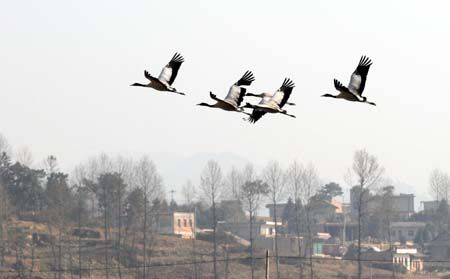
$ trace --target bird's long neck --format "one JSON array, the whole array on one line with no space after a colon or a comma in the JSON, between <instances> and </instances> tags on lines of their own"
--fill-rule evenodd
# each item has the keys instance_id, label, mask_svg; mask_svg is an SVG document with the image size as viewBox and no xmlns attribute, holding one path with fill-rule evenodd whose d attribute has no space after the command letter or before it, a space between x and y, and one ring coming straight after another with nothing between
<instances>
[{"instance_id":1,"label":"bird's long neck","mask_svg":"<svg viewBox=\"0 0 450 279\"><path fill-rule=\"evenodd\" d=\"M337 98L337 95L328 94L324 94L323 96L322 94L322 97L326 97Z\"/></svg>"},{"instance_id":2,"label":"bird's long neck","mask_svg":"<svg viewBox=\"0 0 450 279\"><path fill-rule=\"evenodd\" d=\"M130 85L133 86L138 86L143 87L147 87L147 85L139 83L134 83Z\"/></svg>"},{"instance_id":3,"label":"bird's long neck","mask_svg":"<svg viewBox=\"0 0 450 279\"><path fill-rule=\"evenodd\" d=\"M248 93L246 93L246 96L261 97L262 97L262 94Z\"/></svg>"}]
</instances>

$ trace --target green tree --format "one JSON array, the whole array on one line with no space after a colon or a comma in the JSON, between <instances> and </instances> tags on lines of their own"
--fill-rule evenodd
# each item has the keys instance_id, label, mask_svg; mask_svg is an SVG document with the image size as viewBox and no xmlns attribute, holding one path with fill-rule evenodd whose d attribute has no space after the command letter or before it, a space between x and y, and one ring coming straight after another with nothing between
<instances>
[{"instance_id":1,"label":"green tree","mask_svg":"<svg viewBox=\"0 0 450 279\"><path fill-rule=\"evenodd\" d=\"M316 198L323 200L331 201L334 198L343 194L342 187L338 184L334 182L329 182L331 183L326 184L318 190L318 195L317 193Z\"/></svg>"},{"instance_id":2,"label":"green tree","mask_svg":"<svg viewBox=\"0 0 450 279\"><path fill-rule=\"evenodd\" d=\"M126 184L122 178L120 173L104 173L99 176L98 181L94 188L100 209L106 211L108 220L111 221L113 226L117 225L119 214L118 209L119 201L124 204L123 198L126 188Z\"/></svg>"},{"instance_id":3,"label":"green tree","mask_svg":"<svg viewBox=\"0 0 450 279\"><path fill-rule=\"evenodd\" d=\"M144 198L144 194L143 189L139 187L134 189L127 195L125 202L125 213L127 217L127 221L131 223L132 224L138 224L140 219L143 215L145 199Z\"/></svg>"},{"instance_id":4,"label":"green tree","mask_svg":"<svg viewBox=\"0 0 450 279\"><path fill-rule=\"evenodd\" d=\"M435 214L434 215L433 222L437 229L438 233L439 234L447 231L450 229L449 218L449 210L450 210L448 202L444 199L443 198L440 202Z\"/></svg>"},{"instance_id":5,"label":"green tree","mask_svg":"<svg viewBox=\"0 0 450 279\"><path fill-rule=\"evenodd\" d=\"M45 206L48 211L59 215L58 211L62 209L61 217L66 219L70 216L68 213L72 207L74 203L74 197L72 192L68 184L68 175L60 172L56 173L52 173L47 176L46 188L44 192L44 198Z\"/></svg>"},{"instance_id":6,"label":"green tree","mask_svg":"<svg viewBox=\"0 0 450 279\"><path fill-rule=\"evenodd\" d=\"M9 167L7 176L9 181L6 182L7 189L13 205L19 213L29 211L35 212L36 211L42 209L44 202L44 191L41 182L45 176L45 172L42 170L37 170L24 166L19 163L16 163Z\"/></svg>"},{"instance_id":7,"label":"green tree","mask_svg":"<svg viewBox=\"0 0 450 279\"><path fill-rule=\"evenodd\" d=\"M291 197L289 197L283 212L282 215L282 219L284 223L287 223L289 233L293 233L295 232L296 208L294 203Z\"/></svg>"}]
</instances>

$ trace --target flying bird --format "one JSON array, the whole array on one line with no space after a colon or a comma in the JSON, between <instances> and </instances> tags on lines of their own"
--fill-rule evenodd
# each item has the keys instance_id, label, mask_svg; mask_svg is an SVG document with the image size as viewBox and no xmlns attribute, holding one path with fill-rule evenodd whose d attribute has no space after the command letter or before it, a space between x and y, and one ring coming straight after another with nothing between
<instances>
[{"instance_id":1,"label":"flying bird","mask_svg":"<svg viewBox=\"0 0 450 279\"><path fill-rule=\"evenodd\" d=\"M326 94L322 95L322 97L330 97L339 99L343 99L348 101L365 103L376 106L376 104L372 102L368 102L366 97L361 95L364 90L369 69L373 62L366 56L362 56L357 67L353 73L352 73L348 87L343 86L341 82L334 78L334 85L336 89L339 93L338 95Z\"/></svg>"},{"instance_id":2,"label":"flying bird","mask_svg":"<svg viewBox=\"0 0 450 279\"><path fill-rule=\"evenodd\" d=\"M268 100L273 97L275 93L267 92L263 92L265 93L258 94L250 93L246 93L245 96L250 96L257 97ZM286 105L291 105L293 106L297 104L290 102L286 102Z\"/></svg>"},{"instance_id":3,"label":"flying bird","mask_svg":"<svg viewBox=\"0 0 450 279\"><path fill-rule=\"evenodd\" d=\"M216 97L216 95L210 92L210 97L217 102L213 104L204 103L203 102L196 105L203 106L220 109L230 111L244 112L240 105L244 97L247 89L242 86L249 86L255 79L251 71L246 71L242 77L235 83L230 87L228 94L223 100Z\"/></svg>"},{"instance_id":4,"label":"flying bird","mask_svg":"<svg viewBox=\"0 0 450 279\"><path fill-rule=\"evenodd\" d=\"M184 61L184 59L179 53L175 53L175 54L166 66L162 70L158 78L154 77L146 70L144 72L144 76L150 81L148 84L134 83L130 85L132 86L148 87L160 91L166 91L182 95L186 94L178 91L172 85L176 78L181 65Z\"/></svg>"},{"instance_id":5,"label":"flying bird","mask_svg":"<svg viewBox=\"0 0 450 279\"><path fill-rule=\"evenodd\" d=\"M254 123L267 113L280 113L295 118L295 116L287 113L287 111L282 109L284 105L288 103L289 98L295 85L289 78L285 78L285 79L282 85L271 97L263 97L259 104L255 105L248 103L242 107L247 108L252 108L253 110L248 119L249 122ZM268 96L271 94L266 94Z\"/></svg>"}]
</instances>

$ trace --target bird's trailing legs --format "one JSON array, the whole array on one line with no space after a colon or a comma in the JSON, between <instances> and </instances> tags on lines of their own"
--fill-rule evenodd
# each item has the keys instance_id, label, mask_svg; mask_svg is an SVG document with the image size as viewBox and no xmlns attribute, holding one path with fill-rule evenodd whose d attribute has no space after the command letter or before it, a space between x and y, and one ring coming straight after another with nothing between
<instances>
[{"instance_id":1,"label":"bird's trailing legs","mask_svg":"<svg viewBox=\"0 0 450 279\"><path fill-rule=\"evenodd\" d=\"M186 94L181 92L175 91L171 91L174 93L182 95L186 95Z\"/></svg>"},{"instance_id":2,"label":"bird's trailing legs","mask_svg":"<svg viewBox=\"0 0 450 279\"><path fill-rule=\"evenodd\" d=\"M297 117L294 115L288 114L286 110L284 110L279 113L286 115L287 116L289 116L295 118Z\"/></svg>"}]
</instances>

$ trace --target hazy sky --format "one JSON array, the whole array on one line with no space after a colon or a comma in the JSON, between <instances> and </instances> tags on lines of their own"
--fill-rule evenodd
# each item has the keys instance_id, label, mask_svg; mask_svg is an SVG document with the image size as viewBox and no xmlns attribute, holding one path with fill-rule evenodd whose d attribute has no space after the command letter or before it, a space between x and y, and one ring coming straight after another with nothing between
<instances>
[{"instance_id":1,"label":"hazy sky","mask_svg":"<svg viewBox=\"0 0 450 279\"><path fill-rule=\"evenodd\" d=\"M437 167L450 172L450 157L449 102L450 22L448 1L110 1L42 1L3 1L0 6L0 131L15 147L28 146L38 159L53 153L68 168L98 152L117 153L166 152L187 155L203 152L232 152L263 165L268 159L277 159L286 164L296 158L303 162L313 162L324 179L342 181L343 174L351 164L353 152L362 147L378 157L392 179L412 186L418 194L427 192L429 172ZM210 90L223 98L228 89L247 69L254 71L256 80L250 88L252 92L273 91L279 87L285 77L290 77L297 84L290 99L298 105L287 109L298 117L294 119L280 115L267 115L254 125L244 122L240 114L194 106L198 102L210 101L208 94ZM334 93L333 78L339 78L345 85L363 53L373 59L364 94L378 107L319 97L323 93ZM189 95L162 94L150 89L129 87L132 82L144 82L143 69L156 76L176 51L181 52L186 59L173 86Z\"/></svg>"}]
</instances>

